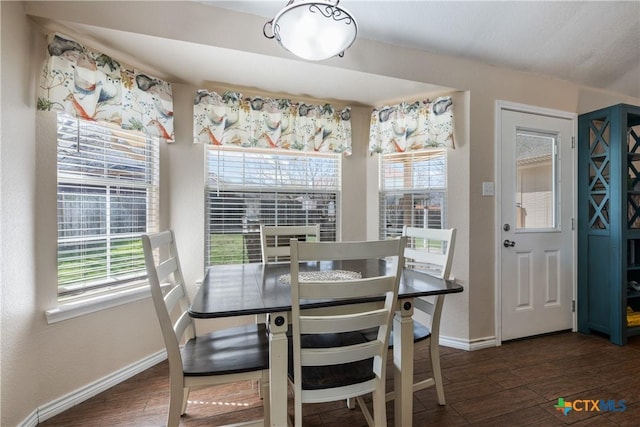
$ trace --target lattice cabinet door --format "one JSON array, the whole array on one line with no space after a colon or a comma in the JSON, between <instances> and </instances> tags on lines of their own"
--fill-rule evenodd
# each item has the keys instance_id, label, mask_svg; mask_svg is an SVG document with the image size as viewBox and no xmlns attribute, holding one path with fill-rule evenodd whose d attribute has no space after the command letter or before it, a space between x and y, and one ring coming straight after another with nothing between
<instances>
[{"instance_id":1,"label":"lattice cabinet door","mask_svg":"<svg viewBox=\"0 0 640 427\"><path fill-rule=\"evenodd\" d=\"M589 132L588 142L589 192L589 228L597 230L609 230L610 181L611 157L610 143L611 145L610 120L606 117L590 119L587 123Z\"/></svg>"},{"instance_id":2,"label":"lattice cabinet door","mask_svg":"<svg viewBox=\"0 0 640 427\"><path fill-rule=\"evenodd\" d=\"M628 221L627 225L629 229L640 230L640 123L638 123L638 118L632 115L627 118L626 132L627 138L627 167L628 171L627 180L627 187Z\"/></svg>"}]
</instances>

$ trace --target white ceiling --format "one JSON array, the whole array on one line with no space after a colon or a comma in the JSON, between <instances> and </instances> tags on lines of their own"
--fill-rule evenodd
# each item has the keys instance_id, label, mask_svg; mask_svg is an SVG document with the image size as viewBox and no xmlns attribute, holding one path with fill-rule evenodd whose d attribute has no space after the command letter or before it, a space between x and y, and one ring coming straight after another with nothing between
<instances>
[{"instance_id":1,"label":"white ceiling","mask_svg":"<svg viewBox=\"0 0 640 427\"><path fill-rule=\"evenodd\" d=\"M640 98L640 1L415 1L386 1L342 0L339 4L354 15L358 23L360 37L397 45L407 46L430 52L462 57L490 64L547 75ZM204 2L220 7L271 18L285 5L286 1L222 1Z\"/></svg>"},{"instance_id":2,"label":"white ceiling","mask_svg":"<svg viewBox=\"0 0 640 427\"><path fill-rule=\"evenodd\" d=\"M343 0L339 3L353 13L358 23L358 39L368 39L540 74L640 98L640 1L619 2L609 1L498 1L385 1ZM109 46L125 56L119 58L135 65L142 64L158 71L158 75L171 81L202 85L212 82L218 82L323 99L334 99L371 105L421 94L441 92L447 88L333 67L321 62L309 62L296 59L287 54L277 57L115 30L99 26L65 22L63 26ZM243 1L199 1L203 4L270 19L286 4L286 0ZM269 69L270 73L255 73L256 69ZM162 7L159 1L154 7Z\"/></svg>"}]
</instances>

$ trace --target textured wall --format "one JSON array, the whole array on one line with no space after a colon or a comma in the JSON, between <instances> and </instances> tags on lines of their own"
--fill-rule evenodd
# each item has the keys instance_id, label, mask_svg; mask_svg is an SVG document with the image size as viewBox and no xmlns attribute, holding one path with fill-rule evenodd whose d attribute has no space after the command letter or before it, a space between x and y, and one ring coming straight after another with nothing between
<instances>
[{"instance_id":1,"label":"textured wall","mask_svg":"<svg viewBox=\"0 0 640 427\"><path fill-rule=\"evenodd\" d=\"M163 347L150 300L144 300L47 326L43 312L55 303L55 221L55 151L51 126L38 127L36 119L34 89L44 51L44 36L26 17L22 3L1 1L2 133L0 152L0 211L1 346L2 425L18 425L33 414L36 409L140 360ZM335 65L345 69L455 88L456 149L449 154L449 225L458 228L453 272L466 288L464 293L446 298L441 335L470 343L495 336L494 198L481 196L481 182L494 181L495 101L503 100L580 113L622 101L639 104L640 100L581 87L567 82L362 40ZM29 5L28 12L41 17L54 16L60 19L194 42L218 40L223 47L283 56L277 44L265 41L259 31L242 31L244 27L220 14L221 26L186 26L182 23L202 20L198 4L162 2L126 3L126 15L118 15L125 3L97 2L42 2ZM193 280L202 274L203 173L204 167L203 147L191 145L191 103L194 87L175 84L177 143L161 148L161 225L176 227L187 279ZM345 241L376 237L377 175L375 160L366 156L367 114L364 107L354 117L355 157L345 160L345 212L342 225Z\"/></svg>"}]
</instances>

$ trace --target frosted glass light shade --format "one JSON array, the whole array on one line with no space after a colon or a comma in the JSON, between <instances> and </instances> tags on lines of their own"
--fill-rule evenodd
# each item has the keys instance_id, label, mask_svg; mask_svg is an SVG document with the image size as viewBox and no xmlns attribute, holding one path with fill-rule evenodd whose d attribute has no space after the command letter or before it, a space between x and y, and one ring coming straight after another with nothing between
<instances>
[{"instance_id":1,"label":"frosted glass light shade","mask_svg":"<svg viewBox=\"0 0 640 427\"><path fill-rule=\"evenodd\" d=\"M323 60L341 54L352 45L357 34L357 25L355 20L349 12L338 6L338 2L334 3L327 1L300 1L302 2L289 4L279 12L273 20L272 25L273 34L280 44L287 50L299 57L309 60Z\"/></svg>"}]
</instances>

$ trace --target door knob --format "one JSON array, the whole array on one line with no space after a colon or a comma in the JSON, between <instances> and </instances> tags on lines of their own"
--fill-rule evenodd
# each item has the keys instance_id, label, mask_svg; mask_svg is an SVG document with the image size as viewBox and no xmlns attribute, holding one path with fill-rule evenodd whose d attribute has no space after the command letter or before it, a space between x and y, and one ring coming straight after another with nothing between
<instances>
[{"instance_id":1,"label":"door knob","mask_svg":"<svg viewBox=\"0 0 640 427\"><path fill-rule=\"evenodd\" d=\"M506 247L511 247L515 246L515 242L507 239L505 241L504 239L503 246Z\"/></svg>"}]
</instances>

